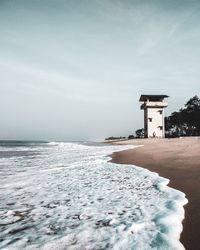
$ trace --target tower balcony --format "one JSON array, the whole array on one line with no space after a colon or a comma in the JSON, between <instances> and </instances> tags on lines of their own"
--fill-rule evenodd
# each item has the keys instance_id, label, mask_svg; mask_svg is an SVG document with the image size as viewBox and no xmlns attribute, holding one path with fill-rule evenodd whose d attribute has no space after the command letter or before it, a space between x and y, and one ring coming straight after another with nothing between
<instances>
[{"instance_id":1,"label":"tower balcony","mask_svg":"<svg viewBox=\"0 0 200 250\"><path fill-rule=\"evenodd\" d=\"M164 102L157 101L159 102L151 101L147 101L143 103L140 107L141 109L152 108L164 108L168 106L168 103Z\"/></svg>"}]
</instances>

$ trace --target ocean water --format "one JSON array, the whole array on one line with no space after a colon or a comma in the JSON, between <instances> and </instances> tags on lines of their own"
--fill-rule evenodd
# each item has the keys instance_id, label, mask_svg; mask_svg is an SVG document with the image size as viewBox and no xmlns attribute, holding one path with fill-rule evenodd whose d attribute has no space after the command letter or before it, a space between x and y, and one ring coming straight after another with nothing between
<instances>
[{"instance_id":1,"label":"ocean water","mask_svg":"<svg viewBox=\"0 0 200 250\"><path fill-rule=\"evenodd\" d=\"M114 146L82 143L9 142L0 143L0 249L26 249L75 250L132 249L139 250L162 249L185 249L179 240L182 229L182 221L184 217L184 211L183 206L187 201L184 194L177 190L167 187L169 181L145 169L130 165L119 165L109 162L109 155L114 152L131 148L134 146Z\"/></svg>"}]
</instances>

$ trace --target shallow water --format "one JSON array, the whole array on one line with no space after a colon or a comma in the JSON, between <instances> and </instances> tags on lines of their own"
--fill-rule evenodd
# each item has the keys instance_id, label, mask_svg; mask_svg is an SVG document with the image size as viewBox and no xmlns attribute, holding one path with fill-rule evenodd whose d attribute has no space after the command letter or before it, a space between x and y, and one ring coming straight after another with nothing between
<instances>
[{"instance_id":1,"label":"shallow water","mask_svg":"<svg viewBox=\"0 0 200 250\"><path fill-rule=\"evenodd\" d=\"M179 240L180 233L182 229L181 222L184 216L183 206L186 202L185 194L166 186L169 181L147 170L138 167L127 165L119 165L108 162L108 155L115 151L127 149L133 146L110 146L84 145L73 143L31 143L3 144L0 149L0 248L11 249L101 249L180 249L184 249Z\"/></svg>"}]
</instances>

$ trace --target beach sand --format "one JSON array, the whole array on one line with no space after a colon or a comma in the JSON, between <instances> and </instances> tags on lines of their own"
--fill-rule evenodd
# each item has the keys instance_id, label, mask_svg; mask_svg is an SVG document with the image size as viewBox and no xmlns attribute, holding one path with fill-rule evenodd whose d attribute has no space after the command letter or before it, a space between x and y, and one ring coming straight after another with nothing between
<instances>
[{"instance_id":1,"label":"beach sand","mask_svg":"<svg viewBox=\"0 0 200 250\"><path fill-rule=\"evenodd\" d=\"M122 164L132 164L143 167L155 172L159 173L159 175L170 179L170 186L185 193L189 202L185 207L185 218L183 222L183 231L181 235L181 241L186 249L191 250L196 250L200 249L200 137L186 137L188 138L165 139L138 139L112 142L110 143L124 145L130 144L135 145L144 145L144 146L129 150L114 153L112 156L112 162Z\"/></svg>"}]
</instances>

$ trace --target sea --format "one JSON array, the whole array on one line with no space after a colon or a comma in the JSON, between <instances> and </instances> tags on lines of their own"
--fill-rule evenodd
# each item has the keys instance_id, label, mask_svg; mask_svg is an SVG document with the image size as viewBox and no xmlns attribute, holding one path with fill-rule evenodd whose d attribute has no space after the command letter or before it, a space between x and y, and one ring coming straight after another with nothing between
<instances>
[{"instance_id":1,"label":"sea","mask_svg":"<svg viewBox=\"0 0 200 250\"><path fill-rule=\"evenodd\" d=\"M121 165L110 162L110 155L114 152L130 149L135 146L117 146L99 143L77 142L48 142L0 141L0 249L15 249L70 250L105 250L109 249L120 250L149 250L153 249L168 250L185 249L180 241L180 234L182 230L182 221L184 217L184 206L187 202L185 194L167 186L169 180L161 177L157 174L133 165Z\"/></svg>"}]
</instances>

